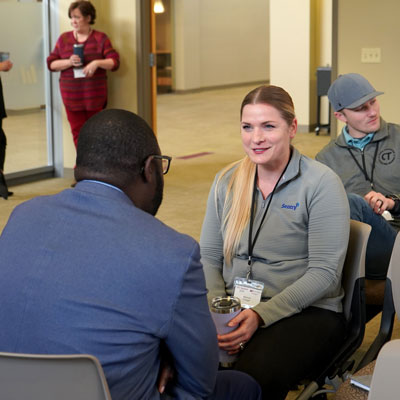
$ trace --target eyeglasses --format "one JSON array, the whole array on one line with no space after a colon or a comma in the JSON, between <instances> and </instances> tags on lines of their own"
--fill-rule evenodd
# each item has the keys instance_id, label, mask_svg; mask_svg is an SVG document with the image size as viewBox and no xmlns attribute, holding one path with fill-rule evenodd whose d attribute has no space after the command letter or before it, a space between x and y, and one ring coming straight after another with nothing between
<instances>
[{"instance_id":1,"label":"eyeglasses","mask_svg":"<svg viewBox=\"0 0 400 400\"><path fill-rule=\"evenodd\" d=\"M163 155L151 155L147 157L146 158L145 163L147 159L151 157L155 159L160 159L162 162L162 171L164 175L168 173L170 166L170 162L171 164L172 157ZM144 167L142 167L142 172L141 170L142 174L144 170Z\"/></svg>"},{"instance_id":2,"label":"eyeglasses","mask_svg":"<svg viewBox=\"0 0 400 400\"><path fill-rule=\"evenodd\" d=\"M171 164L172 157L163 155L153 155L152 157L156 159L160 159L162 162L162 170L164 175L168 173L170 166L170 162Z\"/></svg>"}]
</instances>

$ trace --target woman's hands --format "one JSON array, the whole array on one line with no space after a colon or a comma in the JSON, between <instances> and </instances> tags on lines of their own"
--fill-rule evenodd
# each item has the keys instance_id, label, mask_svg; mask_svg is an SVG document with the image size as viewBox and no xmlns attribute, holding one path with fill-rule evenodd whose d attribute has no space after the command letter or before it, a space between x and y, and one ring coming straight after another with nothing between
<instances>
[{"instance_id":1,"label":"woman's hands","mask_svg":"<svg viewBox=\"0 0 400 400\"><path fill-rule=\"evenodd\" d=\"M86 77L92 77L99 66L98 60L93 60L83 68L83 73L84 73Z\"/></svg>"},{"instance_id":2,"label":"woman's hands","mask_svg":"<svg viewBox=\"0 0 400 400\"><path fill-rule=\"evenodd\" d=\"M97 59L92 61L84 67L83 71L87 78L88 77L92 77L98 68L101 68L106 70L110 70L115 67L113 66L115 65L113 59L109 58L105 59Z\"/></svg>"},{"instance_id":3,"label":"woman's hands","mask_svg":"<svg viewBox=\"0 0 400 400\"><path fill-rule=\"evenodd\" d=\"M241 349L240 344L244 345L243 344L250 340L254 333L263 322L260 316L254 311L250 309L248 309L241 312L234 318L228 323L228 326L234 326L239 325L239 327L233 331L227 334L223 335L218 335L218 343L220 348L224 350L228 351L228 354L233 354L238 353Z\"/></svg>"},{"instance_id":4,"label":"woman's hands","mask_svg":"<svg viewBox=\"0 0 400 400\"><path fill-rule=\"evenodd\" d=\"M106 59L97 59L92 61L83 67L83 72L86 77L92 77L95 73L98 68L101 68L107 70L112 70L115 65L113 59L110 58ZM72 54L69 58L63 59L58 59L53 61L50 65L50 69L54 71L62 71L72 67L82 67L81 61L79 56Z\"/></svg>"},{"instance_id":5,"label":"woman's hands","mask_svg":"<svg viewBox=\"0 0 400 400\"><path fill-rule=\"evenodd\" d=\"M82 66L81 58L77 55L76 54L72 54L69 58L71 68L72 67L78 67Z\"/></svg>"}]
</instances>

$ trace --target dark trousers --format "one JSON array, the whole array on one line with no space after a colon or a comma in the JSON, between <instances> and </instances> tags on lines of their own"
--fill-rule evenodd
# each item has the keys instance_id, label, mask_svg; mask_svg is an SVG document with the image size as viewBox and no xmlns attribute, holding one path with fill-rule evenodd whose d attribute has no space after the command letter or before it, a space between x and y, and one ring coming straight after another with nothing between
<instances>
[{"instance_id":1,"label":"dark trousers","mask_svg":"<svg viewBox=\"0 0 400 400\"><path fill-rule=\"evenodd\" d=\"M0 171L3 171L4 169L5 158L7 141L6 138L5 134L2 128L2 124L3 120L4 119L0 118Z\"/></svg>"},{"instance_id":2,"label":"dark trousers","mask_svg":"<svg viewBox=\"0 0 400 400\"><path fill-rule=\"evenodd\" d=\"M381 280L386 279L387 272L393 247L397 232L383 217L375 213L365 200L361 196L354 194L348 194L348 198L350 207L350 218L359 221L369 224L372 228L367 245L366 256L366 278L371 279L376 279Z\"/></svg>"},{"instance_id":3,"label":"dark trousers","mask_svg":"<svg viewBox=\"0 0 400 400\"><path fill-rule=\"evenodd\" d=\"M238 371L218 371L215 385L213 393L206 400L262 400L261 393L261 389L257 382L253 378L248 375ZM179 387L171 385L160 397L163 400L197 400L198 398Z\"/></svg>"},{"instance_id":4,"label":"dark trousers","mask_svg":"<svg viewBox=\"0 0 400 400\"><path fill-rule=\"evenodd\" d=\"M343 342L345 334L345 321L342 314L315 307L309 307L301 312L290 317L283 319L268 327L258 329L242 351L236 364L235 369L245 372L254 377L262 389L263 399L277 400L284 399L289 391L303 379L316 377L332 358Z\"/></svg>"},{"instance_id":5,"label":"dark trousers","mask_svg":"<svg viewBox=\"0 0 400 400\"><path fill-rule=\"evenodd\" d=\"M219 371L218 374L214 392L208 400L261 400L261 388L253 378L238 371Z\"/></svg>"}]
</instances>

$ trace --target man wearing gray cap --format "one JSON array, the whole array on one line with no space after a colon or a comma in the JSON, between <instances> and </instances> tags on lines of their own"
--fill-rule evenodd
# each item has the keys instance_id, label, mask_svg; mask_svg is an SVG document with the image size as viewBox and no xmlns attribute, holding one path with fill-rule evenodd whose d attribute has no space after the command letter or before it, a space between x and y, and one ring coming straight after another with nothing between
<instances>
[{"instance_id":1,"label":"man wearing gray cap","mask_svg":"<svg viewBox=\"0 0 400 400\"><path fill-rule=\"evenodd\" d=\"M385 122L380 116L380 106L376 97L384 93L376 90L362 75L351 73L339 76L332 84L328 91L328 98L334 110L335 117L346 124L335 141L332 141L317 154L316 159L332 168L341 178L348 194L351 211L351 218L370 224L372 229L367 249L366 272L366 277L375 280L381 280L385 279L395 238L400 225L400 125Z\"/></svg>"}]
</instances>

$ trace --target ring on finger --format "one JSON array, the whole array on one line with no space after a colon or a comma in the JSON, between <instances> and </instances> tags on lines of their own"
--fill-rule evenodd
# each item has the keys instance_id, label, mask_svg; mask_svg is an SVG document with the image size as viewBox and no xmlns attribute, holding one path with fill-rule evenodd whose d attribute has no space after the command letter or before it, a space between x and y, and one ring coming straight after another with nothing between
<instances>
[{"instance_id":1,"label":"ring on finger","mask_svg":"<svg viewBox=\"0 0 400 400\"><path fill-rule=\"evenodd\" d=\"M240 350L244 350L244 346L245 348L244 343L245 342L240 342L239 345Z\"/></svg>"}]
</instances>

